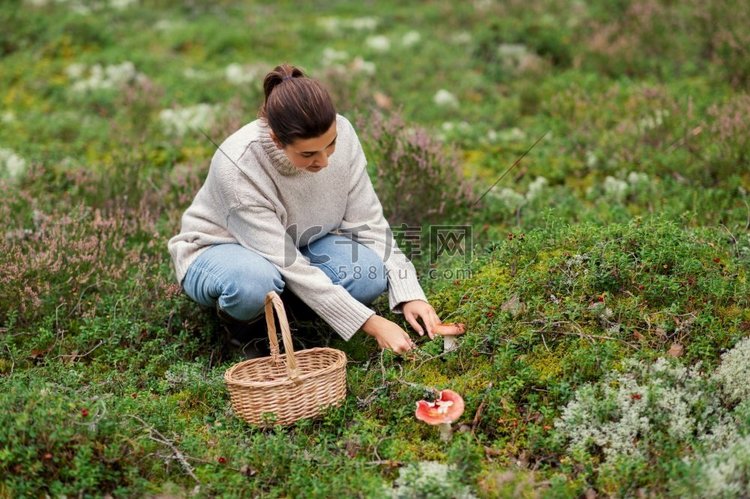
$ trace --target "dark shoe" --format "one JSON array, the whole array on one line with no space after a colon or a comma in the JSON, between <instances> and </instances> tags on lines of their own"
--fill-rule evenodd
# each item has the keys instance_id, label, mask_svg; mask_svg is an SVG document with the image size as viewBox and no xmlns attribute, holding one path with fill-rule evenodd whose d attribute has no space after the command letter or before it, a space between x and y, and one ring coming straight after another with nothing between
<instances>
[{"instance_id":1,"label":"dark shoe","mask_svg":"<svg viewBox=\"0 0 750 499\"><path fill-rule=\"evenodd\" d=\"M224 342L230 351L240 354L247 359L262 357L270 354L266 324L262 314L257 318L250 321L239 321L233 318L217 305L216 312L224 331Z\"/></svg>"},{"instance_id":2,"label":"dark shoe","mask_svg":"<svg viewBox=\"0 0 750 499\"><path fill-rule=\"evenodd\" d=\"M317 314L296 295L289 290L285 290L280 297L283 303L287 315L290 322L300 322L313 321L319 318Z\"/></svg>"},{"instance_id":3,"label":"dark shoe","mask_svg":"<svg viewBox=\"0 0 750 499\"><path fill-rule=\"evenodd\" d=\"M305 349L324 346L328 345L330 337L330 329L318 315L298 297L289 290L285 290L280 296L284 305L290 325L294 347L296 349Z\"/></svg>"}]
</instances>

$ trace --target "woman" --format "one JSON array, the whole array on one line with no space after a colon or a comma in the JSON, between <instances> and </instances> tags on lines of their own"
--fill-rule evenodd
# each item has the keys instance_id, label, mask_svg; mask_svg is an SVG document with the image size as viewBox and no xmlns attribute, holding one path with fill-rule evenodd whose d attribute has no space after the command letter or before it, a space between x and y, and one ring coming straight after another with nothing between
<instances>
[{"instance_id":1,"label":"woman","mask_svg":"<svg viewBox=\"0 0 750 499\"><path fill-rule=\"evenodd\" d=\"M320 83L307 77L297 68L282 64L266 75L264 82L265 101L257 120L249 123L226 139L213 156L206 181L183 216L181 232L170 240L168 245L179 281L187 295L202 306L216 307L219 313L240 321L249 321L262 314L265 294L272 290L280 293L286 288L295 294L347 341L359 329L374 337L381 348L403 353L415 347L408 334L395 323L375 314L367 305L387 289L391 310L402 312L410 325L421 335L426 331L430 338L440 321L419 285L414 267L397 248L366 170L366 161L359 141L349 121L336 113L329 95Z\"/></svg>"}]
</instances>

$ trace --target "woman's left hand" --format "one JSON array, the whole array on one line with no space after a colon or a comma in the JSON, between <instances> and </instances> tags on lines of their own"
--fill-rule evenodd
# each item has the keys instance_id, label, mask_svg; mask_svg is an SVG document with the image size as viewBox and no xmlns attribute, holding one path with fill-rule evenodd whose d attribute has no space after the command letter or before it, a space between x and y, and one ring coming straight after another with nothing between
<instances>
[{"instance_id":1,"label":"woman's left hand","mask_svg":"<svg viewBox=\"0 0 750 499\"><path fill-rule=\"evenodd\" d=\"M402 311L407 321L420 336L425 334L424 328L430 338L434 338L434 328L441 323L440 319L431 305L425 301L421 300L413 300L403 304ZM424 327L417 321L421 318Z\"/></svg>"}]
</instances>

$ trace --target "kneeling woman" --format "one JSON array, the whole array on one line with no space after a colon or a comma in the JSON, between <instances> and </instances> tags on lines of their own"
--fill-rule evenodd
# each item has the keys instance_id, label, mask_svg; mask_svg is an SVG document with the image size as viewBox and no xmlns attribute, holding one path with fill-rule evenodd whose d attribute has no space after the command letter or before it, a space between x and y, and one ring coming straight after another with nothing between
<instances>
[{"instance_id":1,"label":"kneeling woman","mask_svg":"<svg viewBox=\"0 0 750 499\"><path fill-rule=\"evenodd\" d=\"M281 65L264 78L265 101L258 118L227 137L213 156L205 183L182 218L181 232L167 244L180 282L186 295L203 306L213 307L239 321L248 321L262 314L265 295L270 291L290 290L347 340L360 329L375 338L380 346L402 354L415 346L402 327L376 314L367 306L387 289L391 310L402 312L410 325L420 334L431 334L440 321L418 282L414 267L397 247L367 173L365 157L355 131L347 119L337 114L326 88L290 65Z\"/></svg>"}]
</instances>

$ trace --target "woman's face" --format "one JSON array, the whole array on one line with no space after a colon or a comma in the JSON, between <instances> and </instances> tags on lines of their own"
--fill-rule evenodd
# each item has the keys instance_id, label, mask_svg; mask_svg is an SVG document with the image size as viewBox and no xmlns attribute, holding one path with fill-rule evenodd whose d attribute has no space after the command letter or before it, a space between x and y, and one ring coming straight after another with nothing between
<instances>
[{"instance_id":1,"label":"woman's face","mask_svg":"<svg viewBox=\"0 0 750 499\"><path fill-rule=\"evenodd\" d=\"M282 148L290 162L296 167L302 170L310 172L317 172L328 166L328 158L334 153L337 135L336 122L334 121L330 128L322 135L318 137L307 139L298 139L290 144L283 146L274 138L276 144Z\"/></svg>"}]
</instances>

